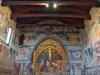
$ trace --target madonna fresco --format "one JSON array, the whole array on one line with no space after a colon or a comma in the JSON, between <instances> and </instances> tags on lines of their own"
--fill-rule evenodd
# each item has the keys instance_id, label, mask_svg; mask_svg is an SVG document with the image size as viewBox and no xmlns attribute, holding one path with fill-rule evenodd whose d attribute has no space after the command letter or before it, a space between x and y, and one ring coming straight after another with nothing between
<instances>
[{"instance_id":1,"label":"madonna fresco","mask_svg":"<svg viewBox=\"0 0 100 75\"><path fill-rule=\"evenodd\" d=\"M56 72L54 73L59 72L65 72L66 68L67 58L67 56L65 52L63 47L57 42L56 41L51 39L48 39L44 41L38 45L36 49L33 53L33 63L34 65L35 73L39 73L43 72L41 73L46 72L44 73L53 72L51 73Z\"/></svg>"}]
</instances>

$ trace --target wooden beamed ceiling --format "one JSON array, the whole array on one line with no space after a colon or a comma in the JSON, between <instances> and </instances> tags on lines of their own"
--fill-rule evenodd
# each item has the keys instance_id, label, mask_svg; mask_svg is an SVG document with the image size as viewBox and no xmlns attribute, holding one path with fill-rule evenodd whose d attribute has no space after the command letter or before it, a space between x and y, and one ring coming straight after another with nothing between
<instances>
[{"instance_id":1,"label":"wooden beamed ceiling","mask_svg":"<svg viewBox=\"0 0 100 75\"><path fill-rule=\"evenodd\" d=\"M33 0L35 1L31 0L18 0L20 1L16 0L4 0L4 4L6 4L10 6L13 5L46 5L46 3L51 3L49 4L57 3L57 5L65 5L69 6L67 5L72 6L70 5L75 6L91 6L95 5L94 2L96 1L90 0L85 1L87 0L82 1L84 0L77 1L79 0L68 0L62 1L64 0L58 1L49 1L51 0L47 1L49 0L45 1L47 0L43 1L40 1L36 0L38 1Z\"/></svg>"},{"instance_id":2,"label":"wooden beamed ceiling","mask_svg":"<svg viewBox=\"0 0 100 75\"><path fill-rule=\"evenodd\" d=\"M45 26L52 26L63 27L61 26L73 27L82 29L85 28L84 24L84 20L90 20L91 18L90 14L89 13L90 9L93 7L98 6L98 3L94 0L65 0L67 1L63 0L55 0L51 1L49 0L45 1L41 0L43 1L33 0L35 1L31 0L3 0L2 5L6 5L10 7L12 11L12 17L11 15L12 19L13 19L17 22L17 26L15 27L21 28L30 27L28 28L38 26L40 27ZM46 20L50 20L50 19L61 21L64 23L62 24L50 24L46 23L42 24L39 24L40 21ZM53 4L55 3L57 4L57 8L53 8ZM46 8L46 4L50 4L48 8Z\"/></svg>"},{"instance_id":3,"label":"wooden beamed ceiling","mask_svg":"<svg viewBox=\"0 0 100 75\"><path fill-rule=\"evenodd\" d=\"M52 18L56 18L54 17L59 18L73 18L77 19L75 18L84 19L90 19L90 16L86 14L32 14L28 13L30 14L16 14L15 16L16 18L19 17L21 18L24 17L22 18L27 17L40 18L49 18L47 17Z\"/></svg>"}]
</instances>

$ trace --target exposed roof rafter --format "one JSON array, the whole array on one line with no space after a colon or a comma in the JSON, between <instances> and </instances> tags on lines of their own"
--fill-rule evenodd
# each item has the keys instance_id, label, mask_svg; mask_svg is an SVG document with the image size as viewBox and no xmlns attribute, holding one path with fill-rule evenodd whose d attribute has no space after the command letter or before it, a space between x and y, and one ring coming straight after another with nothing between
<instances>
[{"instance_id":1,"label":"exposed roof rafter","mask_svg":"<svg viewBox=\"0 0 100 75\"><path fill-rule=\"evenodd\" d=\"M45 18L49 17L50 18L56 17L57 18L73 18L86 19L90 19L90 16L86 14L85 15L81 14L17 14L14 16L18 18L25 17L30 17L39 18L40 17Z\"/></svg>"},{"instance_id":2,"label":"exposed roof rafter","mask_svg":"<svg viewBox=\"0 0 100 75\"><path fill-rule=\"evenodd\" d=\"M37 26L41 27L45 26L49 26L62 27L72 27L80 29L84 29L86 27L82 24L56 24L58 25L54 24L21 24L16 26L18 27L16 28L28 28L39 27Z\"/></svg>"},{"instance_id":3,"label":"exposed roof rafter","mask_svg":"<svg viewBox=\"0 0 100 75\"><path fill-rule=\"evenodd\" d=\"M2 3L2 5L5 5L9 6L12 11L12 16L11 14L12 19L14 19L17 23L17 27L20 28L27 27L42 26L51 26L49 23L44 24L40 24L38 23L42 20L48 19L47 20L51 19L56 20L60 20L64 23L59 25L55 24L52 24L52 26L55 26L60 27L60 26L64 27L63 26L79 28L81 29L82 28L84 29L85 28L84 24L84 20L90 20L91 18L90 14L89 13L90 9L93 7L99 6L98 5L98 4L96 0L65 0L67 1L63 0L47 0L49 1L41 0L42 1L38 0L3 0ZM53 4L55 3L59 6L55 9L53 8ZM47 3L51 5L50 6L49 8L46 8Z\"/></svg>"},{"instance_id":4,"label":"exposed roof rafter","mask_svg":"<svg viewBox=\"0 0 100 75\"><path fill-rule=\"evenodd\" d=\"M13 5L46 5L46 3L52 3L50 4L54 3L57 3L57 5L66 5L79 6L95 6L94 2L82 1L83 2L79 1L4 1L3 4L6 5L12 6Z\"/></svg>"}]
</instances>

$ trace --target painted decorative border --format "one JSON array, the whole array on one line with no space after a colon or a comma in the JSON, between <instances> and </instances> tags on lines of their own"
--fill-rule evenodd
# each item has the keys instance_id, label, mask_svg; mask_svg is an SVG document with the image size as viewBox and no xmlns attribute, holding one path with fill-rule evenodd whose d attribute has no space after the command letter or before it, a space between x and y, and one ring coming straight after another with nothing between
<instances>
[{"instance_id":1,"label":"painted decorative border","mask_svg":"<svg viewBox=\"0 0 100 75\"><path fill-rule=\"evenodd\" d=\"M75 60L81 60L82 58L82 53L79 49L78 51L71 51L72 58Z\"/></svg>"},{"instance_id":2,"label":"painted decorative border","mask_svg":"<svg viewBox=\"0 0 100 75\"><path fill-rule=\"evenodd\" d=\"M84 62L85 68L92 68L94 63L94 60L93 55L94 57L93 53L93 49L92 45L89 45L88 47L84 49L84 54L83 52L84 56Z\"/></svg>"},{"instance_id":3,"label":"painted decorative border","mask_svg":"<svg viewBox=\"0 0 100 75\"><path fill-rule=\"evenodd\" d=\"M94 45L94 57L95 61L94 65L96 66L100 66L100 40L99 40L95 42Z\"/></svg>"}]
</instances>

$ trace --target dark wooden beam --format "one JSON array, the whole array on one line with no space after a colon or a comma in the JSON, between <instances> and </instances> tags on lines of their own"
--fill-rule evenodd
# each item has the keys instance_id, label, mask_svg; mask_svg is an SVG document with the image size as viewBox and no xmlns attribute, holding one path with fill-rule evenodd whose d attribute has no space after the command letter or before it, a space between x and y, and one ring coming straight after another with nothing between
<instances>
[{"instance_id":1,"label":"dark wooden beam","mask_svg":"<svg viewBox=\"0 0 100 75\"><path fill-rule=\"evenodd\" d=\"M84 14L86 15L82 14L17 14L13 17L20 18L28 17L39 18L69 18L82 19L90 19L90 15Z\"/></svg>"},{"instance_id":2,"label":"dark wooden beam","mask_svg":"<svg viewBox=\"0 0 100 75\"><path fill-rule=\"evenodd\" d=\"M49 26L62 27L72 27L80 29L84 29L85 28L84 24L56 24L58 25L54 24L21 24L16 26L18 27L16 28L29 28L38 27Z\"/></svg>"},{"instance_id":3,"label":"dark wooden beam","mask_svg":"<svg viewBox=\"0 0 100 75\"><path fill-rule=\"evenodd\" d=\"M74 6L95 6L95 3L94 2L86 1L3 1L3 3L1 4L6 5L10 5L8 6L17 5L46 5L46 3L51 3L49 4L57 3L57 5L61 5Z\"/></svg>"},{"instance_id":4,"label":"dark wooden beam","mask_svg":"<svg viewBox=\"0 0 100 75\"><path fill-rule=\"evenodd\" d=\"M30 7L24 6L26 7L22 6L24 7L17 7L19 6L13 7L15 6L11 7L11 9L14 15L15 14L27 13L31 12L35 13L36 12L37 13L42 12L46 13L44 12L51 13L49 12L54 13L61 13L59 12L63 13L67 13L71 12L72 13L83 14L87 14L89 9L89 8L86 7L85 9L80 8L76 8L72 7L74 8L67 7L65 8L61 8L54 10L55 9L51 9L47 8L49 9L44 8L40 8ZM15 8L16 8L16 9L15 10Z\"/></svg>"}]
</instances>

